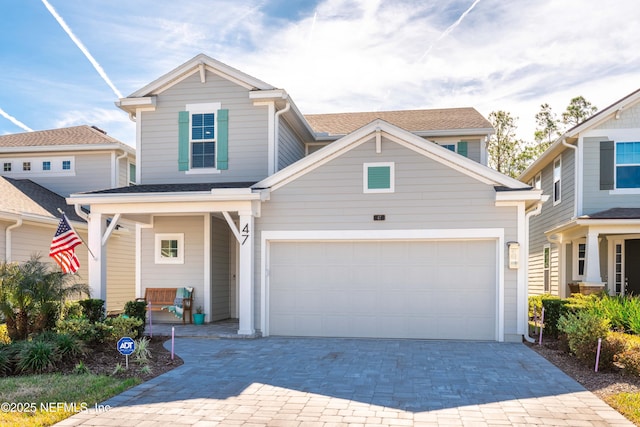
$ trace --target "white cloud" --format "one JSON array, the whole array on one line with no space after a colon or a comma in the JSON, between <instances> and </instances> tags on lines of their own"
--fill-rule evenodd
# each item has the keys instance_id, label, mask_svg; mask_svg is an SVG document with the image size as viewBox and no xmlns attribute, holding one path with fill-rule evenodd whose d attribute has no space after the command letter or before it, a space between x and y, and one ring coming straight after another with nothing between
<instances>
[{"instance_id":1,"label":"white cloud","mask_svg":"<svg viewBox=\"0 0 640 427\"><path fill-rule=\"evenodd\" d=\"M113 111L101 108L96 108L82 111L78 110L73 110L65 111L62 116L56 119L55 124L56 128L84 125L96 126L105 131L111 136L123 142L135 147L135 123L130 120L124 112L114 107Z\"/></svg>"}]
</instances>

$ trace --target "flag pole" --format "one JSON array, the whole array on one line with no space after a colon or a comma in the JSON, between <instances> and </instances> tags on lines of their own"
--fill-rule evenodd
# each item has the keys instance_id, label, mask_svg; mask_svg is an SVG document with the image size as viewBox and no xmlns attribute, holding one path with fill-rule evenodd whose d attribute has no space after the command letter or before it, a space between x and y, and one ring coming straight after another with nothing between
<instances>
[{"instance_id":1,"label":"flag pole","mask_svg":"<svg viewBox=\"0 0 640 427\"><path fill-rule=\"evenodd\" d=\"M71 223L69 219L63 210L59 208L57 208L58 212L62 214L64 217L66 221L69 226L82 242L87 248L88 251L95 261L96 260L97 260L96 256L94 255L89 246L85 241L80 234L76 232Z\"/></svg>"}]
</instances>

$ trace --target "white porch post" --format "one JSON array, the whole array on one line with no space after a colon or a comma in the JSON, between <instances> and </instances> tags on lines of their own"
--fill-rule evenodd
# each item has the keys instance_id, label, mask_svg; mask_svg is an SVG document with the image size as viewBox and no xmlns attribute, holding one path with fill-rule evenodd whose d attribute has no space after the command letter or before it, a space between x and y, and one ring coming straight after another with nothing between
<instances>
[{"instance_id":1,"label":"white porch post","mask_svg":"<svg viewBox=\"0 0 640 427\"><path fill-rule=\"evenodd\" d=\"M591 228L589 228L586 241L586 249L585 270L584 283L591 285L603 285L600 270L599 244L598 239L599 233Z\"/></svg>"},{"instance_id":2,"label":"white porch post","mask_svg":"<svg viewBox=\"0 0 640 427\"><path fill-rule=\"evenodd\" d=\"M245 335L251 335L255 333L254 324L254 272L253 268L254 262L254 218L251 212L239 212L240 239L239 262L239 327L238 334Z\"/></svg>"},{"instance_id":3,"label":"white porch post","mask_svg":"<svg viewBox=\"0 0 640 427\"><path fill-rule=\"evenodd\" d=\"M91 292L91 297L105 300L105 310L106 308L106 298L107 294L106 287L106 250L102 244L102 240L106 227L106 223L104 216L99 213L92 213L89 215L88 228L88 244L90 251L88 259L89 284Z\"/></svg>"}]
</instances>

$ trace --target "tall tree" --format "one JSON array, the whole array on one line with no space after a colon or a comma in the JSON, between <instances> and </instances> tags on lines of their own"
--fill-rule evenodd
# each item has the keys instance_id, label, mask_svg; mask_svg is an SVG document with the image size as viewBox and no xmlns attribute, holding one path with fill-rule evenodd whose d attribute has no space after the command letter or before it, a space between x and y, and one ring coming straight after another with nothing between
<instances>
[{"instance_id":1,"label":"tall tree","mask_svg":"<svg viewBox=\"0 0 640 427\"><path fill-rule=\"evenodd\" d=\"M535 116L536 124L536 129L534 134L535 140L540 146L536 148L542 153L557 137L561 135L560 125L560 121L552 110L548 103L543 103L540 110Z\"/></svg>"},{"instance_id":2,"label":"tall tree","mask_svg":"<svg viewBox=\"0 0 640 427\"><path fill-rule=\"evenodd\" d=\"M517 140L515 136L517 118L512 117L510 113L502 110L490 112L488 119L496 131L490 138L487 147L489 158L489 166L500 172L516 178L523 169L522 162L522 142Z\"/></svg>"},{"instance_id":3,"label":"tall tree","mask_svg":"<svg viewBox=\"0 0 640 427\"><path fill-rule=\"evenodd\" d=\"M562 122L569 127L572 127L580 123L591 116L597 111L597 107L593 105L582 96L578 96L571 99L570 103L562 114Z\"/></svg>"}]
</instances>

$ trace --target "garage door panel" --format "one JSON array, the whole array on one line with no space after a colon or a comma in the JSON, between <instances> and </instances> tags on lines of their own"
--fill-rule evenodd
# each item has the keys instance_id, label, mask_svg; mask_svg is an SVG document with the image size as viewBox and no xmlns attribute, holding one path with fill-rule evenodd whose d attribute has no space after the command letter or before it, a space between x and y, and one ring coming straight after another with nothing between
<instances>
[{"instance_id":1,"label":"garage door panel","mask_svg":"<svg viewBox=\"0 0 640 427\"><path fill-rule=\"evenodd\" d=\"M495 340L496 322L496 241L482 241L417 241L337 242L273 242L270 247L269 306L269 327L272 335L457 339Z\"/></svg>"}]
</instances>

